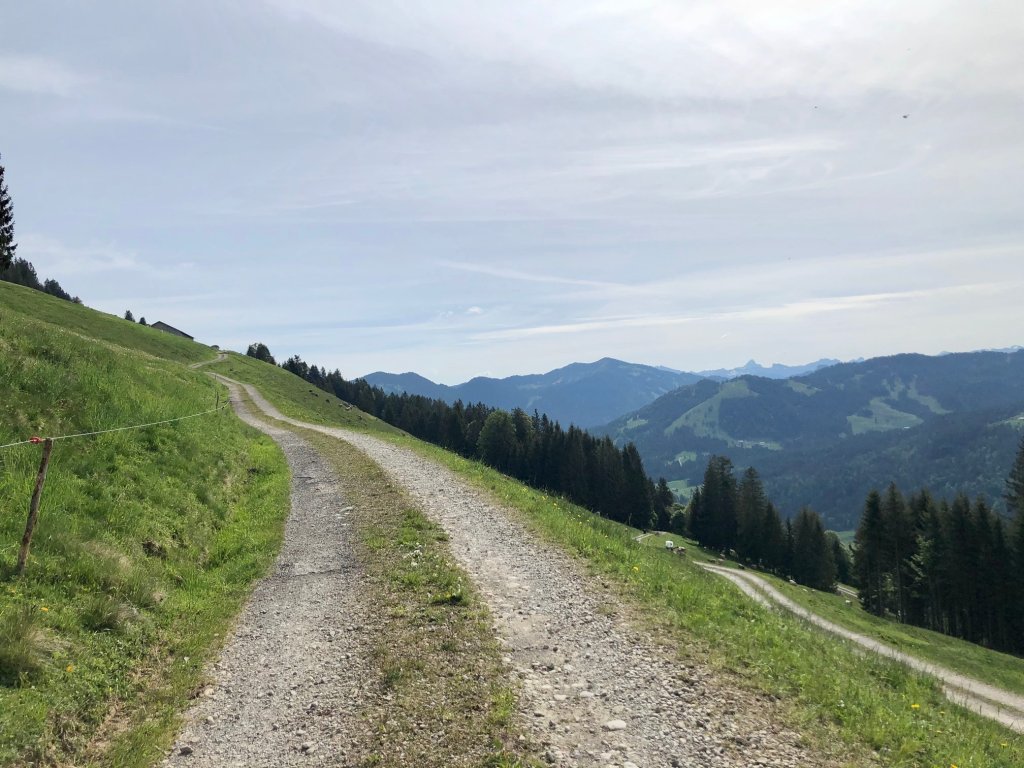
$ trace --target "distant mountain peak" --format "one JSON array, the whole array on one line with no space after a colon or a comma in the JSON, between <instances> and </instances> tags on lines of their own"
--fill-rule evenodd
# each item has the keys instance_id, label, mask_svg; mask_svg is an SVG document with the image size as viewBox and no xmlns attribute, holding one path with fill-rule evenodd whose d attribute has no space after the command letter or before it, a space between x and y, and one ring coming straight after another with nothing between
<instances>
[{"instance_id":1,"label":"distant mountain peak","mask_svg":"<svg viewBox=\"0 0 1024 768\"><path fill-rule=\"evenodd\" d=\"M801 365L789 365L778 363L773 363L767 366L762 365L752 358L745 364L737 368L707 370L698 372L698 375L708 378L717 379L730 379L748 375L774 379L784 379L811 373L820 369L840 363L837 359L824 358L813 362Z\"/></svg>"}]
</instances>

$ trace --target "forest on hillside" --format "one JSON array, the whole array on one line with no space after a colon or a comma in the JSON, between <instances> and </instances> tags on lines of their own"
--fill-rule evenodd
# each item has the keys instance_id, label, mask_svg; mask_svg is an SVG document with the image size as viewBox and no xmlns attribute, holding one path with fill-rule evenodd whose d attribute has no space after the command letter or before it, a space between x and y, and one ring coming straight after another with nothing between
<instances>
[{"instance_id":1,"label":"forest on hillside","mask_svg":"<svg viewBox=\"0 0 1024 768\"><path fill-rule=\"evenodd\" d=\"M1014 518L1007 524L982 497L972 503L963 492L950 501L937 499L925 489L905 498L895 484L890 484L885 493L869 492L854 542L854 567L862 604L869 611L1004 651L1024 655L1024 438L1005 484L1005 501Z\"/></svg>"}]
</instances>

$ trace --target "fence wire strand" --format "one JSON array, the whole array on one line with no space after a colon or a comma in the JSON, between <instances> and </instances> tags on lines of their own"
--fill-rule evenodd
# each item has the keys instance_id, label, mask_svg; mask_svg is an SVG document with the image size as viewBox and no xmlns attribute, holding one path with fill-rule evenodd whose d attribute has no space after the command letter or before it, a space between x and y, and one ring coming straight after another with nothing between
<instances>
[{"instance_id":1,"label":"fence wire strand","mask_svg":"<svg viewBox=\"0 0 1024 768\"><path fill-rule=\"evenodd\" d=\"M66 435L47 437L36 437L26 440L0 445L0 450L22 445L42 442L47 439L52 441L63 440L131 430L181 421L217 412L229 406L230 401L218 407L205 411L169 419L146 423Z\"/></svg>"}]
</instances>

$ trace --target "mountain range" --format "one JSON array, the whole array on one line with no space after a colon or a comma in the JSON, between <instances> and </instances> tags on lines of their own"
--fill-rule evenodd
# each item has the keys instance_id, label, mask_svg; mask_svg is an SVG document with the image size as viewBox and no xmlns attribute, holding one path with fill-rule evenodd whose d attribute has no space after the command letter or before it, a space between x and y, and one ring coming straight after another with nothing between
<instances>
[{"instance_id":1,"label":"mountain range","mask_svg":"<svg viewBox=\"0 0 1024 768\"><path fill-rule=\"evenodd\" d=\"M776 379L806 373L839 362L835 360L822 360L799 366L772 365L765 368L752 360L740 368L690 372L625 362L611 358L604 358L592 363L575 363L542 374L520 375L503 378L478 377L464 383L452 386L436 383L416 373L409 372L399 374L376 372L361 377L370 384L381 388L387 393L406 393L444 400L450 404L461 399L464 403L479 402L505 409L521 408L531 413L536 410L565 425L573 424L587 428L605 424L627 412L637 409L678 388L707 378L723 380L751 374Z\"/></svg>"},{"instance_id":2,"label":"mountain range","mask_svg":"<svg viewBox=\"0 0 1024 768\"><path fill-rule=\"evenodd\" d=\"M806 375L780 380L745 375L725 381L702 380L682 387L596 431L611 435L618 443L635 442L650 475L668 477L674 490L684 496L700 482L709 455L727 455L737 467L756 466L770 495L788 515L804 504L814 507L835 530L854 526L868 490L895 482L907 492L928 486L937 496L949 496L958 491L984 495L998 505L1024 422L1024 351L959 353L932 357L908 354L830 366Z\"/></svg>"}]
</instances>

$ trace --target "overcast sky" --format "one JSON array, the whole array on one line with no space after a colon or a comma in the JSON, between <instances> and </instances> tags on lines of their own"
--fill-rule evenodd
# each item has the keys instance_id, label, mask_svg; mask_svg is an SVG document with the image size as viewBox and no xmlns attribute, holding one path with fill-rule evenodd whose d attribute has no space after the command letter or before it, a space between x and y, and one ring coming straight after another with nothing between
<instances>
[{"instance_id":1,"label":"overcast sky","mask_svg":"<svg viewBox=\"0 0 1024 768\"><path fill-rule=\"evenodd\" d=\"M295 353L352 377L376 370L415 371L447 384L485 375L536 372L605 356L690 370L738 365L746 361L801 363L821 357L856 358L905 351L932 353L1024 344L1024 17L1019 2L716 0L701 2L466 0L335 2L312 0L123 2L4 3L0 11L0 151L15 209L18 253L94 308L168 322L207 342L238 349L263 340L279 358Z\"/></svg>"}]
</instances>

